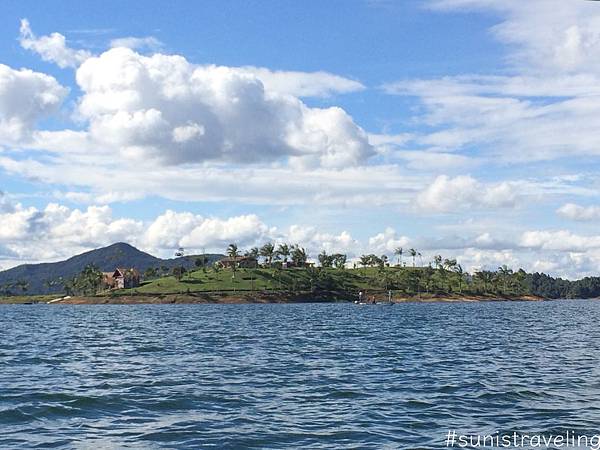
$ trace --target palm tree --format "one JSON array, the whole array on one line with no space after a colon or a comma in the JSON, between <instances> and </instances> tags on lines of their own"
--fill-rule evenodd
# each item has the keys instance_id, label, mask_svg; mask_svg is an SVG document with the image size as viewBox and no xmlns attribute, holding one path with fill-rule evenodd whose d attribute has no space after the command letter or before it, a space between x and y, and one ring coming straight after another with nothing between
<instances>
[{"instance_id":1,"label":"palm tree","mask_svg":"<svg viewBox=\"0 0 600 450\"><path fill-rule=\"evenodd\" d=\"M273 257L274 257L275 253L275 248L273 244L269 242L263 245L260 250L260 256L264 257L267 261L268 266L271 266Z\"/></svg>"},{"instance_id":2,"label":"palm tree","mask_svg":"<svg viewBox=\"0 0 600 450\"><path fill-rule=\"evenodd\" d=\"M332 255L328 255L324 249L318 256L318 260L322 268L329 268L332 266L333 262L333 257Z\"/></svg>"},{"instance_id":3,"label":"palm tree","mask_svg":"<svg viewBox=\"0 0 600 450\"><path fill-rule=\"evenodd\" d=\"M290 255L290 249L288 245L284 243L285 244L280 244L277 249L276 254L282 256L284 261L282 262L287 263L288 258Z\"/></svg>"},{"instance_id":4,"label":"palm tree","mask_svg":"<svg viewBox=\"0 0 600 450\"><path fill-rule=\"evenodd\" d=\"M239 256L238 247L235 243L232 243L228 246L227 251L227 255L231 258L235 258Z\"/></svg>"},{"instance_id":5,"label":"palm tree","mask_svg":"<svg viewBox=\"0 0 600 450\"><path fill-rule=\"evenodd\" d=\"M381 262L381 266L383 267L388 264L388 258L385 254L380 257Z\"/></svg>"},{"instance_id":6,"label":"palm tree","mask_svg":"<svg viewBox=\"0 0 600 450\"><path fill-rule=\"evenodd\" d=\"M297 246L299 245L294 245L292 249L291 256L293 262L296 267L304 267L306 264L308 257L308 256L304 248Z\"/></svg>"},{"instance_id":7,"label":"palm tree","mask_svg":"<svg viewBox=\"0 0 600 450\"><path fill-rule=\"evenodd\" d=\"M445 259L443 262L443 267L448 270L452 270L456 267L457 263L456 259Z\"/></svg>"},{"instance_id":8,"label":"palm tree","mask_svg":"<svg viewBox=\"0 0 600 450\"><path fill-rule=\"evenodd\" d=\"M488 293L488 285L494 281L494 272L489 271L485 270L482 270L475 273L476 278L480 280L484 285L484 293Z\"/></svg>"},{"instance_id":9,"label":"palm tree","mask_svg":"<svg viewBox=\"0 0 600 450\"><path fill-rule=\"evenodd\" d=\"M462 283L464 275L463 269L461 265L459 264L455 264L454 267L454 272L458 275L459 289L459 293L462 294Z\"/></svg>"},{"instance_id":10,"label":"palm tree","mask_svg":"<svg viewBox=\"0 0 600 450\"><path fill-rule=\"evenodd\" d=\"M410 250L409 248L409 253L413 260L413 267L415 267L415 259L417 255L417 251L415 249L411 248Z\"/></svg>"},{"instance_id":11,"label":"palm tree","mask_svg":"<svg viewBox=\"0 0 600 450\"><path fill-rule=\"evenodd\" d=\"M398 256L398 265L401 266L402 264L403 247L399 247L394 250L394 254Z\"/></svg>"},{"instance_id":12,"label":"palm tree","mask_svg":"<svg viewBox=\"0 0 600 450\"><path fill-rule=\"evenodd\" d=\"M505 295L507 291L507 283L513 273L513 270L509 268L508 267L507 265L503 265L498 268L499 276L503 283L503 288Z\"/></svg>"}]
</instances>

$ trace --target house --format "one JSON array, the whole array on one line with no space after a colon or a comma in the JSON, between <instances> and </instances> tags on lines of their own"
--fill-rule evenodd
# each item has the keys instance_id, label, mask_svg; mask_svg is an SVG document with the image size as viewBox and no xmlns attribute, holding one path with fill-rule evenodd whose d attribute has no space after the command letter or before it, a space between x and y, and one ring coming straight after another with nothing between
<instances>
[{"instance_id":1,"label":"house","mask_svg":"<svg viewBox=\"0 0 600 450\"><path fill-rule=\"evenodd\" d=\"M227 257L222 259L217 262L221 268L258 268L258 259L250 256L239 256L237 257Z\"/></svg>"},{"instance_id":2,"label":"house","mask_svg":"<svg viewBox=\"0 0 600 450\"><path fill-rule=\"evenodd\" d=\"M103 286L107 289L124 289L139 287L141 277L139 271L134 268L124 269L126 268L118 268L111 272L103 272Z\"/></svg>"}]
</instances>

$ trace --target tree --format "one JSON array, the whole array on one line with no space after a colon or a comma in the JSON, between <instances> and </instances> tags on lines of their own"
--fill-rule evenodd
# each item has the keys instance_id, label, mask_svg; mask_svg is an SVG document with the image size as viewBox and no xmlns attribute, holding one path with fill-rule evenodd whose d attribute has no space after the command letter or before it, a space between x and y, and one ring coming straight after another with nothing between
<instances>
[{"instance_id":1,"label":"tree","mask_svg":"<svg viewBox=\"0 0 600 450\"><path fill-rule=\"evenodd\" d=\"M318 256L318 260L320 264L320 266L324 268L328 268L332 267L333 263L333 260L332 255L328 255L324 249Z\"/></svg>"},{"instance_id":2,"label":"tree","mask_svg":"<svg viewBox=\"0 0 600 450\"><path fill-rule=\"evenodd\" d=\"M258 258L260 255L260 251L258 247L254 247L245 253L245 255L251 258L258 259Z\"/></svg>"},{"instance_id":3,"label":"tree","mask_svg":"<svg viewBox=\"0 0 600 450\"><path fill-rule=\"evenodd\" d=\"M172 272L173 276L179 281L181 280L186 273L187 271L185 267L181 266L175 266L174 268L173 266Z\"/></svg>"},{"instance_id":4,"label":"tree","mask_svg":"<svg viewBox=\"0 0 600 450\"><path fill-rule=\"evenodd\" d=\"M369 265L373 267L383 267L383 261L381 258L374 254L371 254L367 257L369 257Z\"/></svg>"},{"instance_id":5,"label":"tree","mask_svg":"<svg viewBox=\"0 0 600 450\"><path fill-rule=\"evenodd\" d=\"M94 265L90 264L85 267L78 275L71 280L70 288L72 289L72 292L79 292L85 294L95 294L99 291L103 278L102 272Z\"/></svg>"},{"instance_id":6,"label":"tree","mask_svg":"<svg viewBox=\"0 0 600 450\"><path fill-rule=\"evenodd\" d=\"M279 256L283 257L283 263L287 263L289 257L291 252L290 253L290 248L287 244L283 243L278 246L276 253Z\"/></svg>"},{"instance_id":7,"label":"tree","mask_svg":"<svg viewBox=\"0 0 600 450\"><path fill-rule=\"evenodd\" d=\"M308 256L304 248L302 248L297 245L296 245L292 247L291 257L293 262L296 267L304 267L306 264L308 257Z\"/></svg>"},{"instance_id":8,"label":"tree","mask_svg":"<svg viewBox=\"0 0 600 450\"><path fill-rule=\"evenodd\" d=\"M336 253L336 254L331 255L333 266L338 269L344 269L347 261L347 255L345 254Z\"/></svg>"},{"instance_id":9,"label":"tree","mask_svg":"<svg viewBox=\"0 0 600 450\"><path fill-rule=\"evenodd\" d=\"M216 276L217 280L218 282L219 280L219 273L221 269L221 267L219 263L217 262L215 262L212 267L213 270Z\"/></svg>"},{"instance_id":10,"label":"tree","mask_svg":"<svg viewBox=\"0 0 600 450\"><path fill-rule=\"evenodd\" d=\"M275 254L275 248L273 244L271 243L266 243L261 247L260 252L260 256L264 257L267 261L268 266L271 266L273 258Z\"/></svg>"},{"instance_id":11,"label":"tree","mask_svg":"<svg viewBox=\"0 0 600 450\"><path fill-rule=\"evenodd\" d=\"M387 255L383 254L385 255L381 255L380 259L381 261L381 266L387 266L388 264L388 259Z\"/></svg>"},{"instance_id":12,"label":"tree","mask_svg":"<svg viewBox=\"0 0 600 450\"><path fill-rule=\"evenodd\" d=\"M415 259L417 255L417 251L413 248L411 248L410 250L409 248L409 253L413 260L413 267L415 267Z\"/></svg>"},{"instance_id":13,"label":"tree","mask_svg":"<svg viewBox=\"0 0 600 450\"><path fill-rule=\"evenodd\" d=\"M455 264L453 268L453 270L458 276L459 289L459 293L462 294L462 284L464 277L464 272L462 266L459 264Z\"/></svg>"},{"instance_id":14,"label":"tree","mask_svg":"<svg viewBox=\"0 0 600 450\"><path fill-rule=\"evenodd\" d=\"M231 258L236 258L239 256L238 247L235 243L230 243L227 249L227 255Z\"/></svg>"},{"instance_id":15,"label":"tree","mask_svg":"<svg viewBox=\"0 0 600 450\"><path fill-rule=\"evenodd\" d=\"M360 259L359 260L361 266L362 264L363 268L365 268L370 265L370 262L371 260L369 255L361 255Z\"/></svg>"},{"instance_id":16,"label":"tree","mask_svg":"<svg viewBox=\"0 0 600 450\"><path fill-rule=\"evenodd\" d=\"M149 280L157 277L158 276L158 272L156 268L155 268L149 267L151 268L147 268L144 273L144 279Z\"/></svg>"},{"instance_id":17,"label":"tree","mask_svg":"<svg viewBox=\"0 0 600 450\"><path fill-rule=\"evenodd\" d=\"M394 250L394 254L398 256L398 265L401 266L402 264L403 247L399 247Z\"/></svg>"},{"instance_id":18,"label":"tree","mask_svg":"<svg viewBox=\"0 0 600 450\"><path fill-rule=\"evenodd\" d=\"M495 273L487 270L482 270L475 273L475 277L483 283L484 287L484 293L488 293L489 292L488 288L489 288L490 283L493 283Z\"/></svg>"},{"instance_id":19,"label":"tree","mask_svg":"<svg viewBox=\"0 0 600 450\"><path fill-rule=\"evenodd\" d=\"M426 292L430 293L431 287L431 283L435 270L430 266L432 265L428 265L423 271L423 278L425 285Z\"/></svg>"},{"instance_id":20,"label":"tree","mask_svg":"<svg viewBox=\"0 0 600 450\"><path fill-rule=\"evenodd\" d=\"M456 259L445 259L443 263L443 267L448 270L451 271L456 267L457 263Z\"/></svg>"},{"instance_id":21,"label":"tree","mask_svg":"<svg viewBox=\"0 0 600 450\"><path fill-rule=\"evenodd\" d=\"M513 270L509 268L508 267L507 265L503 265L498 268L498 273L499 277L503 284L503 290L506 295L507 292L507 286L510 279L513 273Z\"/></svg>"}]
</instances>

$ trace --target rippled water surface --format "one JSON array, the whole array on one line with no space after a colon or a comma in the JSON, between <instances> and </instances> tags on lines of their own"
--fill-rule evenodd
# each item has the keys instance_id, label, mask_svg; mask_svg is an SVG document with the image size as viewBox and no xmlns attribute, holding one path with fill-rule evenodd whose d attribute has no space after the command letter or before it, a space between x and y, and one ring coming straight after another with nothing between
<instances>
[{"instance_id":1,"label":"rippled water surface","mask_svg":"<svg viewBox=\"0 0 600 450\"><path fill-rule=\"evenodd\" d=\"M0 447L9 449L41 447L97 448L444 448L444 435L450 429L479 433L504 432L559 433L568 429L584 434L597 434L600 423L600 301L559 301L536 303L401 304L390 307L341 304L269 305L180 305L0 306Z\"/></svg>"}]
</instances>

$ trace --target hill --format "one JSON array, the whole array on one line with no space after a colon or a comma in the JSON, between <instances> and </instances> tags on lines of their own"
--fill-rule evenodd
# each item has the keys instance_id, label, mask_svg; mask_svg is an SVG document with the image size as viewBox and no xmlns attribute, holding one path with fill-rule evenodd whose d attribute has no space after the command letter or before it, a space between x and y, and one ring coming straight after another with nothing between
<instances>
[{"instance_id":1,"label":"hill","mask_svg":"<svg viewBox=\"0 0 600 450\"><path fill-rule=\"evenodd\" d=\"M19 266L0 272L0 293L8 290L13 293L21 293L21 289L8 286L21 281L28 283L26 293L38 295L63 292L63 287L60 281L72 278L88 265L93 264L103 271L111 271L118 267L134 267L143 273L147 268L155 268L163 272L169 271L174 267L180 265L188 269L194 266L197 255L193 255L170 259L162 259L141 251L126 243L117 243L112 245L80 254L63 261L53 263L29 264ZM207 254L208 262L210 264L223 257L222 255Z\"/></svg>"}]
</instances>

